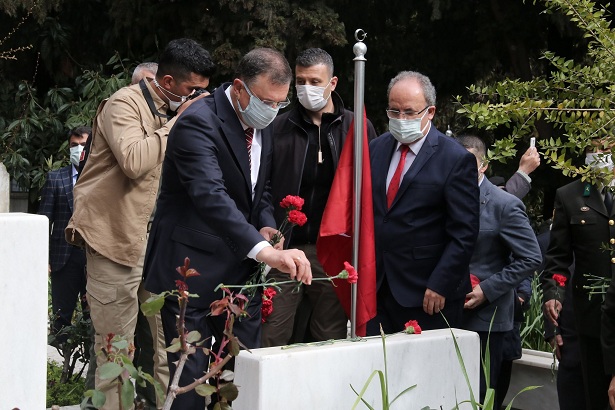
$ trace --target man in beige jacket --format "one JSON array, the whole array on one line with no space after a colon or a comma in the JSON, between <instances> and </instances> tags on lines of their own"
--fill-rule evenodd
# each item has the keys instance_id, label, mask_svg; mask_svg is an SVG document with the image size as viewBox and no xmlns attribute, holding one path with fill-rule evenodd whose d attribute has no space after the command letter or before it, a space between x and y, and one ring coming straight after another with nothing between
<instances>
[{"instance_id":1,"label":"man in beige jacket","mask_svg":"<svg viewBox=\"0 0 615 410\"><path fill-rule=\"evenodd\" d=\"M95 332L95 349L99 368L108 360L102 351L111 335L120 335L132 343L139 309L139 295L146 298L148 294L141 289L143 263L149 224L158 192L161 167L166 148L168 134L175 121L175 115L180 113L193 101L187 98L194 90L207 87L215 66L207 50L191 39L178 39L170 42L160 56L158 70L155 79L120 89L101 105L94 122L90 155L74 191L74 214L65 232L68 242L86 247L88 277L86 290ZM117 380L101 380L97 370L96 389L105 393L106 401L103 409L120 409ZM163 337L159 321L151 320L153 338ZM157 374L158 381L166 388L168 376ZM155 357L155 365L160 359Z\"/></svg>"}]
</instances>

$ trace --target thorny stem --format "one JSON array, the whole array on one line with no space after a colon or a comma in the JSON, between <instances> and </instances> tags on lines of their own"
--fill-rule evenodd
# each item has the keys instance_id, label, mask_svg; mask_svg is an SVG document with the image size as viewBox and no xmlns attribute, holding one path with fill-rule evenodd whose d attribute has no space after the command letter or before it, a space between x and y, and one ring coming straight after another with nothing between
<instances>
[{"instance_id":1,"label":"thorny stem","mask_svg":"<svg viewBox=\"0 0 615 410\"><path fill-rule=\"evenodd\" d=\"M227 354L220 363L215 366L206 374L189 385L183 387L179 387L176 391L176 394L180 394L184 393L193 389L197 386L206 382L210 378L214 376L222 370L223 366L231 360L233 356Z\"/></svg>"}]
</instances>

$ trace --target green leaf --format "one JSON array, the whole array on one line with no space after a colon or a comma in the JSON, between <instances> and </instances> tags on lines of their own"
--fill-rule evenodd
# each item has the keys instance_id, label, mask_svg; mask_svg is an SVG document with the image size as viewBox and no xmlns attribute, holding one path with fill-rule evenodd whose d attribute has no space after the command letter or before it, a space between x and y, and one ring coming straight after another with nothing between
<instances>
[{"instance_id":1,"label":"green leaf","mask_svg":"<svg viewBox=\"0 0 615 410\"><path fill-rule=\"evenodd\" d=\"M109 362L102 365L99 369L99 377L104 380L108 380L117 378L123 371L123 367L113 362Z\"/></svg>"},{"instance_id":2,"label":"green leaf","mask_svg":"<svg viewBox=\"0 0 615 410\"><path fill-rule=\"evenodd\" d=\"M92 400L92 405L98 409L99 408L103 407L106 401L106 397L104 393L100 391L96 390L92 390L92 395L91 402Z\"/></svg>"},{"instance_id":3,"label":"green leaf","mask_svg":"<svg viewBox=\"0 0 615 410\"><path fill-rule=\"evenodd\" d=\"M124 339L120 339L113 342L112 341L112 346L119 351L123 350L128 349L129 345L128 341Z\"/></svg>"},{"instance_id":4,"label":"green leaf","mask_svg":"<svg viewBox=\"0 0 615 410\"><path fill-rule=\"evenodd\" d=\"M123 383L121 389L121 399L122 407L126 409L131 408L134 402L135 393L133 384L130 379L126 379Z\"/></svg>"},{"instance_id":5,"label":"green leaf","mask_svg":"<svg viewBox=\"0 0 615 410\"><path fill-rule=\"evenodd\" d=\"M181 342L177 342L173 344L165 349L168 352L175 353L181 350Z\"/></svg>"},{"instance_id":6,"label":"green leaf","mask_svg":"<svg viewBox=\"0 0 615 410\"><path fill-rule=\"evenodd\" d=\"M237 386L232 383L227 383L220 388L219 392L220 396L231 402L237 399L239 393L238 390Z\"/></svg>"},{"instance_id":7,"label":"green leaf","mask_svg":"<svg viewBox=\"0 0 615 410\"><path fill-rule=\"evenodd\" d=\"M154 295L141 304L141 309L142 313L146 316L153 316L160 312L164 304L164 300L165 300L163 295Z\"/></svg>"},{"instance_id":8,"label":"green leaf","mask_svg":"<svg viewBox=\"0 0 615 410\"><path fill-rule=\"evenodd\" d=\"M195 392L201 396L206 397L211 395L216 392L216 387L208 384L201 384L195 387Z\"/></svg>"},{"instance_id":9,"label":"green leaf","mask_svg":"<svg viewBox=\"0 0 615 410\"><path fill-rule=\"evenodd\" d=\"M201 339L201 335L198 331L194 330L194 331L189 332L186 338L186 341L189 343L195 343L197 342Z\"/></svg>"}]
</instances>

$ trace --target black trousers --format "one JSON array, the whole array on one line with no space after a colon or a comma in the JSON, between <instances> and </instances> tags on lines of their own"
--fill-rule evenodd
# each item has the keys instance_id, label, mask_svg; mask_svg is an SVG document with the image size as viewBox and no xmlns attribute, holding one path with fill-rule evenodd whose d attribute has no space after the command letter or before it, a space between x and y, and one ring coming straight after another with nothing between
<instances>
[{"instance_id":1,"label":"black trousers","mask_svg":"<svg viewBox=\"0 0 615 410\"><path fill-rule=\"evenodd\" d=\"M498 397L497 390L498 380L503 360L503 355L504 339L507 332L493 332L490 334L487 332L477 332L479 336L481 345L481 357L486 358L486 353L487 341L489 341L489 364L490 368L489 375L490 378L488 387L486 381L485 374L482 368L480 370L480 402L484 403L487 387L493 388L496 392L495 403L501 402L504 399Z\"/></svg>"},{"instance_id":2,"label":"black trousers","mask_svg":"<svg viewBox=\"0 0 615 410\"><path fill-rule=\"evenodd\" d=\"M403 331L405 323L410 320L417 320L422 330L429 330L447 328L447 324L441 314L430 315L425 312L422 307L405 307L399 304L392 295L388 282L385 278L377 294L377 312L376 317L369 321L367 325L367 336L380 335L380 324L385 334L390 334ZM464 299L452 300L447 299L444 308L441 312L452 327L460 328L463 309Z\"/></svg>"},{"instance_id":3,"label":"black trousers","mask_svg":"<svg viewBox=\"0 0 615 410\"><path fill-rule=\"evenodd\" d=\"M201 335L201 340L206 340L202 348L212 348L217 355L219 352L219 344L223 337L223 333L226 320L226 312L219 316L208 316L209 309L195 308L189 305L186 311L185 320L186 331L198 330ZM259 348L261 343L261 294L257 292L256 296L252 299L247 309L249 317L234 321L233 334L238 337L239 341L248 348ZM180 387L188 385L205 374L209 366L210 359L215 360L212 356L207 356L202 349L198 348L195 353L190 355L185 364L178 383ZM166 300L161 312L161 317L167 346L171 345L174 338L178 337L176 322L176 318L179 313L179 306L175 297ZM192 391L176 396L171 408L175 410L196 409L205 409L205 398ZM180 353L172 353L167 353L170 375L170 386L174 378L177 363L180 358ZM234 366L234 360L230 360L226 367L231 370ZM217 342L212 346L212 336ZM214 394L213 401L218 401Z\"/></svg>"},{"instance_id":4,"label":"black trousers","mask_svg":"<svg viewBox=\"0 0 615 410\"><path fill-rule=\"evenodd\" d=\"M85 251L76 247L72 247L70 255L67 262L61 269L51 272L51 287L52 311L56 317L53 324L53 330L55 334L64 327L71 325L72 317L78 301L81 300L83 306L85 306L86 282L86 275L85 268L86 262ZM66 341L67 336L58 336L58 342L62 343Z\"/></svg>"}]
</instances>

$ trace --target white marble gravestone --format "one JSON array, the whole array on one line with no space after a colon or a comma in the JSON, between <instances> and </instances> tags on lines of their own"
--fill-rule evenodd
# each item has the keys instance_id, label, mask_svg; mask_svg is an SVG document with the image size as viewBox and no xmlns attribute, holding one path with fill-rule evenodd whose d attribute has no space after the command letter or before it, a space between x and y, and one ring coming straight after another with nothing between
<instances>
[{"instance_id":1,"label":"white marble gravestone","mask_svg":"<svg viewBox=\"0 0 615 410\"><path fill-rule=\"evenodd\" d=\"M2 343L0 349L0 409L11 409L18 408L22 410L45 409L46 399L47 318L48 294L48 255L49 225L48 219L44 216L20 213L0 213L0 328L2 332Z\"/></svg>"},{"instance_id":2,"label":"white marble gravestone","mask_svg":"<svg viewBox=\"0 0 615 410\"><path fill-rule=\"evenodd\" d=\"M4 164L0 163L0 213L9 212L10 202L10 178L8 173Z\"/></svg>"},{"instance_id":3,"label":"white marble gravestone","mask_svg":"<svg viewBox=\"0 0 615 410\"><path fill-rule=\"evenodd\" d=\"M339 341L330 345L299 347L284 349L278 347L241 351L235 362L235 382L239 387L239 397L233 404L233 410L279 410L284 409L301 410L305 409L334 410L350 409L357 397L350 385L360 392L373 370L384 370L383 347L381 337L372 337L359 342ZM433 409L452 409L455 403L470 399L469 391L458 360L450 329L423 332L417 335L397 334L386 337L389 396L391 400L406 388L416 384L415 388L404 394L392 405L391 409L418 410L428 406ZM475 397L479 395L479 339L477 333L454 329ZM375 409L382 409L379 377L375 376L364 397ZM470 404L461 404L460 409L470 409ZM357 409L368 408L361 403Z\"/></svg>"}]
</instances>

